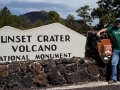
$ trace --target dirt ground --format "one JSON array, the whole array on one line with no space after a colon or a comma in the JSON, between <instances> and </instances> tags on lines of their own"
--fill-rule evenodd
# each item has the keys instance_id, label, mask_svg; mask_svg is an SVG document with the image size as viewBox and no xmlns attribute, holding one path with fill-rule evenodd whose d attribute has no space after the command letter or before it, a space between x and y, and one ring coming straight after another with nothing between
<instances>
[{"instance_id":1,"label":"dirt ground","mask_svg":"<svg viewBox=\"0 0 120 90\"><path fill-rule=\"evenodd\" d=\"M119 81L116 83L112 84L108 84L108 82L103 82L99 81L101 82L91 82L83 84L76 84L78 85L74 84L72 85L68 85L53 87L44 88L40 88L34 89L36 88L32 89L19 89L22 90L120 90L120 82Z\"/></svg>"},{"instance_id":2,"label":"dirt ground","mask_svg":"<svg viewBox=\"0 0 120 90\"><path fill-rule=\"evenodd\" d=\"M108 84L108 82L93 82L84 84L73 85L67 86L58 87L48 88L44 90L120 90L120 82L119 82L112 84Z\"/></svg>"}]
</instances>

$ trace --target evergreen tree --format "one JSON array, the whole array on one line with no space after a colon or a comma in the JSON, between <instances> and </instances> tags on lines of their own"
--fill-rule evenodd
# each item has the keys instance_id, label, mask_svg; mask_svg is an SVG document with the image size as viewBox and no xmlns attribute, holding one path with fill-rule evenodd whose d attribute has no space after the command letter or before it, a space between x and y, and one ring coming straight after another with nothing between
<instances>
[{"instance_id":1,"label":"evergreen tree","mask_svg":"<svg viewBox=\"0 0 120 90\"><path fill-rule=\"evenodd\" d=\"M76 23L74 16L70 14L68 14L67 19L65 20L67 20L65 24L66 26L79 33L83 33L81 31L81 28L76 25L77 21Z\"/></svg>"},{"instance_id":2,"label":"evergreen tree","mask_svg":"<svg viewBox=\"0 0 120 90\"><path fill-rule=\"evenodd\" d=\"M104 54L104 47L102 43L102 45L100 51L103 56Z\"/></svg>"},{"instance_id":3,"label":"evergreen tree","mask_svg":"<svg viewBox=\"0 0 120 90\"><path fill-rule=\"evenodd\" d=\"M54 11L50 11L49 13L48 11L47 18L48 18L46 22L49 24L50 23L58 23L56 22L63 24L64 26L64 23L61 19L59 14L58 13Z\"/></svg>"},{"instance_id":4,"label":"evergreen tree","mask_svg":"<svg viewBox=\"0 0 120 90\"><path fill-rule=\"evenodd\" d=\"M88 12L91 11L91 7L90 9L88 5L84 5L84 6L77 9L76 12L79 14L77 15L81 17L79 18L83 18L81 19L82 23L80 23L82 28L82 33L86 33L84 32L91 30L91 27L87 25L87 23L91 24L92 20L91 14Z\"/></svg>"},{"instance_id":5,"label":"evergreen tree","mask_svg":"<svg viewBox=\"0 0 120 90\"><path fill-rule=\"evenodd\" d=\"M15 15L12 15L9 9L5 6L2 10L1 8L0 15L0 28L6 26L11 26L19 29L23 29L22 30L30 28L30 26L21 18Z\"/></svg>"},{"instance_id":6,"label":"evergreen tree","mask_svg":"<svg viewBox=\"0 0 120 90\"><path fill-rule=\"evenodd\" d=\"M0 11L0 22L1 20L0 25L1 27L5 26L9 24L10 20L11 13L6 6Z\"/></svg>"},{"instance_id":7,"label":"evergreen tree","mask_svg":"<svg viewBox=\"0 0 120 90\"><path fill-rule=\"evenodd\" d=\"M94 8L91 14L94 19L97 18L99 19L99 21L98 25L95 26L100 29L108 26L111 24L113 24L115 20L115 18L120 17L120 0L100 0L96 3L98 4L98 8Z\"/></svg>"},{"instance_id":8,"label":"evergreen tree","mask_svg":"<svg viewBox=\"0 0 120 90\"><path fill-rule=\"evenodd\" d=\"M42 26L45 24L40 20L38 20L38 21L34 23L33 27L37 27Z\"/></svg>"},{"instance_id":9,"label":"evergreen tree","mask_svg":"<svg viewBox=\"0 0 120 90\"><path fill-rule=\"evenodd\" d=\"M86 25L87 22L92 22L92 18L90 13L88 12L91 11L91 7L90 9L88 5L83 5L85 6L81 7L75 11L79 14L77 15L80 16Z\"/></svg>"}]
</instances>

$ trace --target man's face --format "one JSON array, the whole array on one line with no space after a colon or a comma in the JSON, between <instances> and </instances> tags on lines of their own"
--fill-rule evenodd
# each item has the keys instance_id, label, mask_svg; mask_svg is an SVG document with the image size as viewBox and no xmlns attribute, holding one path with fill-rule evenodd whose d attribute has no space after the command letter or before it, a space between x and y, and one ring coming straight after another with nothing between
<instances>
[{"instance_id":1,"label":"man's face","mask_svg":"<svg viewBox=\"0 0 120 90\"><path fill-rule=\"evenodd\" d=\"M116 22L116 26L120 28L120 20L117 20Z\"/></svg>"}]
</instances>

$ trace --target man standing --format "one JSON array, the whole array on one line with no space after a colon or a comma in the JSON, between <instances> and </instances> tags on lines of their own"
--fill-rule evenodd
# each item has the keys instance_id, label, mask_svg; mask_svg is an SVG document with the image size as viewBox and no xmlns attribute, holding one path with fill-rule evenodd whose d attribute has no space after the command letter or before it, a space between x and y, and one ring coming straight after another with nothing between
<instances>
[{"instance_id":1,"label":"man standing","mask_svg":"<svg viewBox=\"0 0 120 90\"><path fill-rule=\"evenodd\" d=\"M100 37L100 33L104 32L108 31L107 32L111 33L113 40L113 51L111 63L112 65L111 64L112 68L112 72L111 77L112 80L109 81L108 84L112 84L117 82L117 67L119 60L120 56L119 58L120 52L120 18L116 18L115 22L115 26L111 26L107 28L101 29L101 30L97 32L97 36Z\"/></svg>"}]
</instances>

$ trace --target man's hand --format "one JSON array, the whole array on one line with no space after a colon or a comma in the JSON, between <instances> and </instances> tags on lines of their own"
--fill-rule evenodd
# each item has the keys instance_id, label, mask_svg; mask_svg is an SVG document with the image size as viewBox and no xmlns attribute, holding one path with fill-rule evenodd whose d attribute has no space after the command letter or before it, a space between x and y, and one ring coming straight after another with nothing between
<instances>
[{"instance_id":1,"label":"man's hand","mask_svg":"<svg viewBox=\"0 0 120 90\"><path fill-rule=\"evenodd\" d=\"M96 36L97 34L97 37L100 37L100 32L97 32Z\"/></svg>"},{"instance_id":2,"label":"man's hand","mask_svg":"<svg viewBox=\"0 0 120 90\"><path fill-rule=\"evenodd\" d=\"M100 33L105 32L106 32L106 28L103 28L105 29L100 29L102 30L98 31L96 36L99 37L100 37Z\"/></svg>"}]
</instances>

